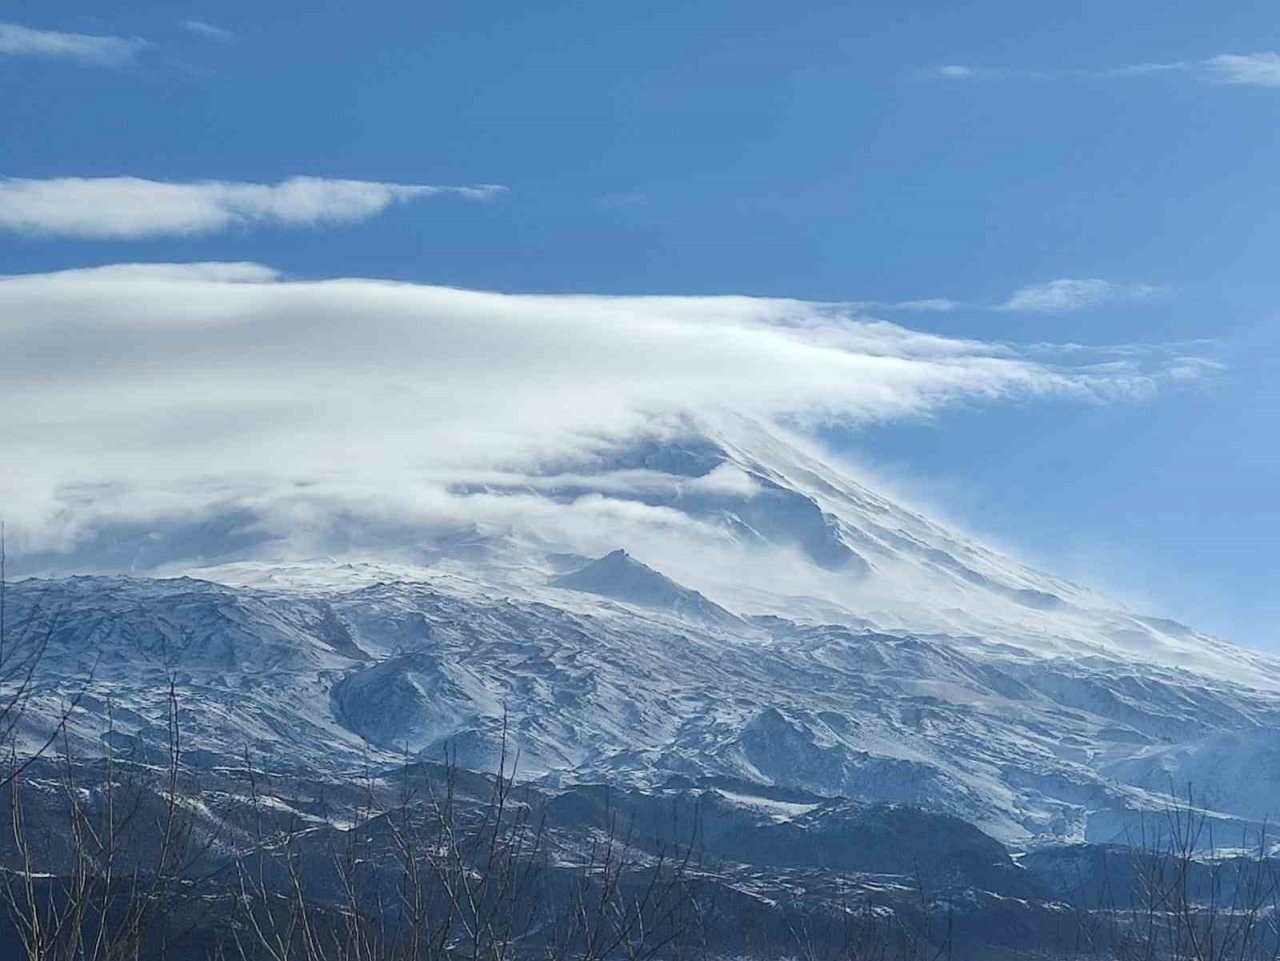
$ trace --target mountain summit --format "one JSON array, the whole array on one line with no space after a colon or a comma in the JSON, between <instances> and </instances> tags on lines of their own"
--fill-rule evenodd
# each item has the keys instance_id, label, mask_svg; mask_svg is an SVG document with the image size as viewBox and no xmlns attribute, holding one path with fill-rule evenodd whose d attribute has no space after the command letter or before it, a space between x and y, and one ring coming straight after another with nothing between
<instances>
[{"instance_id":1,"label":"mountain summit","mask_svg":"<svg viewBox=\"0 0 1280 961\"><path fill-rule=\"evenodd\" d=\"M643 607L656 609L708 624L741 625L741 620L697 591L686 588L635 559L624 549L617 549L577 570L551 579L551 585L564 589L606 597Z\"/></svg>"}]
</instances>

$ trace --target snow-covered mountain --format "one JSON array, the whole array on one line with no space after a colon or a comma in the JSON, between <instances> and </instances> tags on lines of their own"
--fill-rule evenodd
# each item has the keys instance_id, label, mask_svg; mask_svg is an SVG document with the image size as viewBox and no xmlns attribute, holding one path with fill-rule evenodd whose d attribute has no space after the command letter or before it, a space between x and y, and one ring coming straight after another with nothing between
<instances>
[{"instance_id":1,"label":"snow-covered mountain","mask_svg":"<svg viewBox=\"0 0 1280 961\"><path fill-rule=\"evenodd\" d=\"M1161 619L1137 615L1091 591L1036 571L895 503L770 429L735 421L656 435L523 472L450 479L448 493L461 512L457 524L374 521L351 512L325 526L327 556L316 559L261 518L239 515L152 529L133 525L101 530L65 565L134 572L20 581L10 588L10 617L33 637L48 636L25 729L32 740L91 672L72 730L86 748L106 736L125 746L161 742L166 678L177 678L189 757L214 766L249 751L276 766L344 776L371 758L380 763L453 751L470 768L493 768L504 726L510 730L524 775L551 785L605 781L655 789L675 778L720 778L751 787L910 805L960 817L1007 843L1119 839L1190 781L1217 818L1244 822L1276 813L1275 731L1280 728L1280 661ZM54 570L49 557L24 562Z\"/></svg>"}]
</instances>

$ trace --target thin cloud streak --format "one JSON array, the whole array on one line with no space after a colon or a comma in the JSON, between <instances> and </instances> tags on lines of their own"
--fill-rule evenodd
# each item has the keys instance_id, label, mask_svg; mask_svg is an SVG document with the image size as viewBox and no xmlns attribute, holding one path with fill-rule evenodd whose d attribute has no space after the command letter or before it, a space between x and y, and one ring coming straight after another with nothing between
<instances>
[{"instance_id":1,"label":"thin cloud streak","mask_svg":"<svg viewBox=\"0 0 1280 961\"><path fill-rule=\"evenodd\" d=\"M1137 304L1158 300L1172 293L1172 288L1153 285L1116 283L1096 278L1083 279L1061 278L1044 283L1025 286L1016 291L1003 302L993 303L966 302L944 297L925 298L900 301L859 301L848 305L861 310L922 313L950 313L958 310L1045 313L1061 313L1110 305Z\"/></svg>"},{"instance_id":2,"label":"thin cloud streak","mask_svg":"<svg viewBox=\"0 0 1280 961\"><path fill-rule=\"evenodd\" d=\"M882 305L891 309L920 312L951 312L962 306L959 302L948 298L926 298L898 302Z\"/></svg>"},{"instance_id":3,"label":"thin cloud streak","mask_svg":"<svg viewBox=\"0 0 1280 961\"><path fill-rule=\"evenodd\" d=\"M1039 313L1064 313L1120 303L1141 303L1151 301L1168 294L1167 288L1152 285L1116 283L1096 278L1081 279L1063 278L1041 284L1024 287L1016 291L996 309L1005 311Z\"/></svg>"},{"instance_id":4,"label":"thin cloud streak","mask_svg":"<svg viewBox=\"0 0 1280 961\"><path fill-rule=\"evenodd\" d=\"M150 237L205 234L233 228L258 225L307 226L350 223L370 218L397 204L439 195L453 195L472 200L491 200L506 189L498 185L452 186L410 185L301 176L273 184L215 181L185 183L163 182L131 177L32 179L0 179L0 230L29 235L131 240Z\"/></svg>"},{"instance_id":5,"label":"thin cloud streak","mask_svg":"<svg viewBox=\"0 0 1280 961\"><path fill-rule=\"evenodd\" d=\"M187 18L180 22L182 29L192 34L221 42L228 42L234 39L235 35L227 29L197 18Z\"/></svg>"},{"instance_id":6,"label":"thin cloud streak","mask_svg":"<svg viewBox=\"0 0 1280 961\"><path fill-rule=\"evenodd\" d=\"M1032 69L951 64L921 69L916 75L925 79L957 81L1016 79L1028 80L1081 79L1101 79L1151 76L1165 74L1186 74L1202 82L1241 86L1280 87L1280 54L1271 50L1248 54L1224 54L1200 60L1159 62L1144 62L1099 69Z\"/></svg>"},{"instance_id":7,"label":"thin cloud streak","mask_svg":"<svg viewBox=\"0 0 1280 961\"><path fill-rule=\"evenodd\" d=\"M119 68L130 64L140 51L149 46L147 41L137 38L102 35L94 35L35 29L9 22L0 22L0 57L29 58L63 60L103 67Z\"/></svg>"}]
</instances>

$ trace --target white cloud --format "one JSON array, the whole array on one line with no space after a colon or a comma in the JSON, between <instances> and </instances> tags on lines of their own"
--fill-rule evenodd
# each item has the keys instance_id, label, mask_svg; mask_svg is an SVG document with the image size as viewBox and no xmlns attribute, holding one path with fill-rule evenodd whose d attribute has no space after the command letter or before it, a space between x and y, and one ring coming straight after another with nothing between
<instances>
[{"instance_id":1,"label":"white cloud","mask_svg":"<svg viewBox=\"0 0 1280 961\"><path fill-rule=\"evenodd\" d=\"M921 77L946 80L962 80L1003 78L1033 80L1141 77L1177 73L1192 75L1203 81L1245 86L1280 87L1280 52L1265 51L1251 54L1223 54L1199 60L1181 61L1148 61L1105 68L1027 69L976 66L956 64L928 68L918 72Z\"/></svg>"},{"instance_id":2,"label":"white cloud","mask_svg":"<svg viewBox=\"0 0 1280 961\"><path fill-rule=\"evenodd\" d=\"M994 68L986 68L960 64L948 64L921 70L918 75L928 78L948 80L966 80L998 77L1004 72Z\"/></svg>"},{"instance_id":3,"label":"white cloud","mask_svg":"<svg viewBox=\"0 0 1280 961\"><path fill-rule=\"evenodd\" d=\"M1271 52L1241 55L1220 55L1205 62L1209 72L1216 79L1229 84L1280 87L1280 53Z\"/></svg>"},{"instance_id":4,"label":"white cloud","mask_svg":"<svg viewBox=\"0 0 1280 961\"><path fill-rule=\"evenodd\" d=\"M537 464L599 448L601 443L728 411L775 423L860 422L928 416L949 405L1053 395L1081 399L1138 398L1190 369L1177 357L1162 354L1153 363L1136 351L1090 355L1082 365L1042 344L1029 354L1004 345L920 333L833 305L739 297L625 297L496 294L366 279L293 281L255 264L125 265L0 278L0 410L0 502L15 534L29 545L66 546L95 523L241 509L305 512L323 500L333 518L345 511L396 518L467 518L446 481L532 471ZM605 500L578 504L555 523L589 525L626 515L630 524L676 521ZM525 502L512 498L466 499L465 510L507 520ZM744 479L725 476L706 481L741 485Z\"/></svg>"},{"instance_id":5,"label":"white cloud","mask_svg":"<svg viewBox=\"0 0 1280 961\"><path fill-rule=\"evenodd\" d=\"M148 44L141 39L32 29L18 24L0 22L0 56L70 60L86 64L111 67L126 66Z\"/></svg>"},{"instance_id":6,"label":"white cloud","mask_svg":"<svg viewBox=\"0 0 1280 961\"><path fill-rule=\"evenodd\" d=\"M203 20L195 18L188 18L181 21L180 26L189 33L209 39L225 42L234 39L234 34L229 30Z\"/></svg>"},{"instance_id":7,"label":"white cloud","mask_svg":"<svg viewBox=\"0 0 1280 961\"><path fill-rule=\"evenodd\" d=\"M923 299L909 300L886 305L894 309L927 312L949 312L957 309L962 305L957 301L946 298L927 298Z\"/></svg>"},{"instance_id":8,"label":"white cloud","mask_svg":"<svg viewBox=\"0 0 1280 961\"><path fill-rule=\"evenodd\" d=\"M0 229L25 234L125 239L208 233L234 227L260 224L308 226L352 222L370 218L394 204L445 193L476 200L490 199L505 189L496 185L449 187L400 184L298 176L276 184L211 181L187 183L162 182L131 177L98 178L0 179Z\"/></svg>"},{"instance_id":9,"label":"white cloud","mask_svg":"<svg viewBox=\"0 0 1280 961\"><path fill-rule=\"evenodd\" d=\"M1075 279L1065 278L1019 289L1000 306L1002 310L1024 312L1062 313L1111 304L1149 301L1167 293L1165 288L1149 285L1115 283L1099 279Z\"/></svg>"},{"instance_id":10,"label":"white cloud","mask_svg":"<svg viewBox=\"0 0 1280 961\"><path fill-rule=\"evenodd\" d=\"M1105 77L1146 76L1187 70L1195 68L1197 64L1193 62L1179 61L1171 62L1145 62L1126 65L1095 72L1087 71L1079 71L1076 75L1085 76L1101 76Z\"/></svg>"}]
</instances>

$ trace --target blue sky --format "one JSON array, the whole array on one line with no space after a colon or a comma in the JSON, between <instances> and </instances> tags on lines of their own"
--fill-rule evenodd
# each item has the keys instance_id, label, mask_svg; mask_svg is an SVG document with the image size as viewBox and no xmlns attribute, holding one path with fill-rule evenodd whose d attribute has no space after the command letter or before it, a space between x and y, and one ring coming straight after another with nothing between
<instances>
[{"instance_id":1,"label":"blue sky","mask_svg":"<svg viewBox=\"0 0 1280 961\"><path fill-rule=\"evenodd\" d=\"M945 515L1043 564L1204 628L1250 643L1277 646L1280 461L1276 250L1280 249L1280 64L1280 17L1263 3L921 3L867 5L700 2L600 3L224 3L217 5L9 2L0 19L29 31L118 40L103 47L0 31L0 176L37 180L131 176L162 182L227 181L270 185L298 175L394 184L501 185L488 199L446 193L315 228L243 218L206 232L92 239L81 229L0 231L0 273L15 274L130 261L261 261L294 276L371 276L503 291L752 295L880 304L875 313L920 330L991 341L1134 345L1209 341L1194 351L1223 365L1216 373L1133 402L974 405L934 417L830 434L831 440ZM1106 282L1030 295L1001 310L1016 293L1064 279ZM948 310L908 310L887 305L945 298Z\"/></svg>"}]
</instances>

